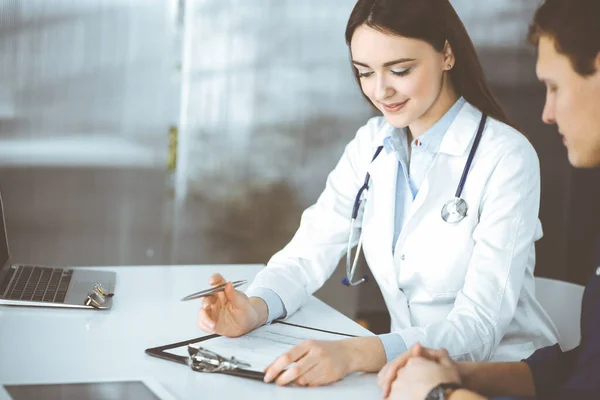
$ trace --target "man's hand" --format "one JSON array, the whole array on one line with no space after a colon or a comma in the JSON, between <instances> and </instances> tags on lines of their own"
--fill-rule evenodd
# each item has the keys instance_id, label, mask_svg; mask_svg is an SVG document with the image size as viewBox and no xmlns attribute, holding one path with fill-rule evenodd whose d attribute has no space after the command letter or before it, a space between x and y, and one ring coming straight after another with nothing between
<instances>
[{"instance_id":1,"label":"man's hand","mask_svg":"<svg viewBox=\"0 0 600 400\"><path fill-rule=\"evenodd\" d=\"M397 376L391 387L390 398L394 400L409 399L424 399L431 390L436 386L442 383L452 383L461 384L461 380L459 372L456 365L448 355L445 349L436 353L437 361L433 361L422 357L412 357L408 359L403 367L397 372Z\"/></svg>"},{"instance_id":2,"label":"man's hand","mask_svg":"<svg viewBox=\"0 0 600 400\"><path fill-rule=\"evenodd\" d=\"M391 389L392 383L396 378L399 371L407 365L408 361L412 358L422 358L437 363L444 357L449 358L446 350L435 350L423 347L418 343L397 358L385 365L378 375L378 384L382 390L384 399L388 397Z\"/></svg>"}]
</instances>

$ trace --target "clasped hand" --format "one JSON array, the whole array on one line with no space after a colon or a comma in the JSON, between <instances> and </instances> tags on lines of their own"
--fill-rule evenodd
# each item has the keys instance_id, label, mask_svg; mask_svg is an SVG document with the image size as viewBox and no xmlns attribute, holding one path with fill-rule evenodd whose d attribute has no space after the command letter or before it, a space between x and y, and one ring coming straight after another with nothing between
<instances>
[{"instance_id":1,"label":"clasped hand","mask_svg":"<svg viewBox=\"0 0 600 400\"><path fill-rule=\"evenodd\" d=\"M413 347L397 358L384 366L378 375L378 384L382 390L384 399L390 397L394 400L407 399L425 399L430 390L441 383L452 383L461 384L461 377L455 362L449 356L445 349L436 350L425 348L417 343Z\"/></svg>"}]
</instances>

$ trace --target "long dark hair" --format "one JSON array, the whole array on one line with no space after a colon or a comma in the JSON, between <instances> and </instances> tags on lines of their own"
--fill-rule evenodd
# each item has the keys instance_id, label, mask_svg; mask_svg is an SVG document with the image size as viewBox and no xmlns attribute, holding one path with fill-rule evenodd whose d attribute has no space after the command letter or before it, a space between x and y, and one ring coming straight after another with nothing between
<instances>
[{"instance_id":1,"label":"long dark hair","mask_svg":"<svg viewBox=\"0 0 600 400\"><path fill-rule=\"evenodd\" d=\"M484 77L483 71L473 44L462 22L448 0L359 0L351 13L346 29L345 35L348 46L356 29L363 24L383 32L405 37L423 40L440 52L444 49L446 41L451 45L455 58L455 65L449 72L451 81L458 93L467 101L489 116L512 126L505 113L493 95ZM355 76L358 81L358 75L355 68Z\"/></svg>"}]
</instances>

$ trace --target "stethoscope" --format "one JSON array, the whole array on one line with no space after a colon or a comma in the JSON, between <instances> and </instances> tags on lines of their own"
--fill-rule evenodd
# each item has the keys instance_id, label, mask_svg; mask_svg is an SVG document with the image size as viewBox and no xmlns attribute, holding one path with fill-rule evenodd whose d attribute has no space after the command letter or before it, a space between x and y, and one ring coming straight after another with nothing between
<instances>
[{"instance_id":1,"label":"stethoscope","mask_svg":"<svg viewBox=\"0 0 600 400\"><path fill-rule=\"evenodd\" d=\"M468 208L467 202L461 198L462 191L475 154L479 144L487 118L486 114L482 114L478 129L454 197L445 203L441 210L441 217L446 223L453 224L459 223L467 216ZM353 279L362 246L362 228L360 235L354 260L352 263L351 249L354 236L354 228L361 203L366 199L369 187L370 175L367 171L364 182L356 195L352 211L349 236L347 245L346 262L346 277L342 279L342 283L346 286L357 286L368 281L368 278L366 274L359 280L354 283ZM372 163L382 151L383 146L379 146L376 151L371 161Z\"/></svg>"}]
</instances>

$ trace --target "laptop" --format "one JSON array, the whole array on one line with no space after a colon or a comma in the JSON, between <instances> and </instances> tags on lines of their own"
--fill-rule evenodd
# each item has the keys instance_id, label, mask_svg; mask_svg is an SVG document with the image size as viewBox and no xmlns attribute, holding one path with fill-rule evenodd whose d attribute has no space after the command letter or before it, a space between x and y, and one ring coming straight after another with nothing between
<instances>
[{"instance_id":1,"label":"laptop","mask_svg":"<svg viewBox=\"0 0 600 400\"><path fill-rule=\"evenodd\" d=\"M1 194L0 195L0 293L0 305L73 308L92 308L107 309L112 306L112 295L114 291L116 280L116 273L111 271L101 271L75 268L75 269L13 263L10 257L4 211ZM90 295L94 301L90 302Z\"/></svg>"}]
</instances>

